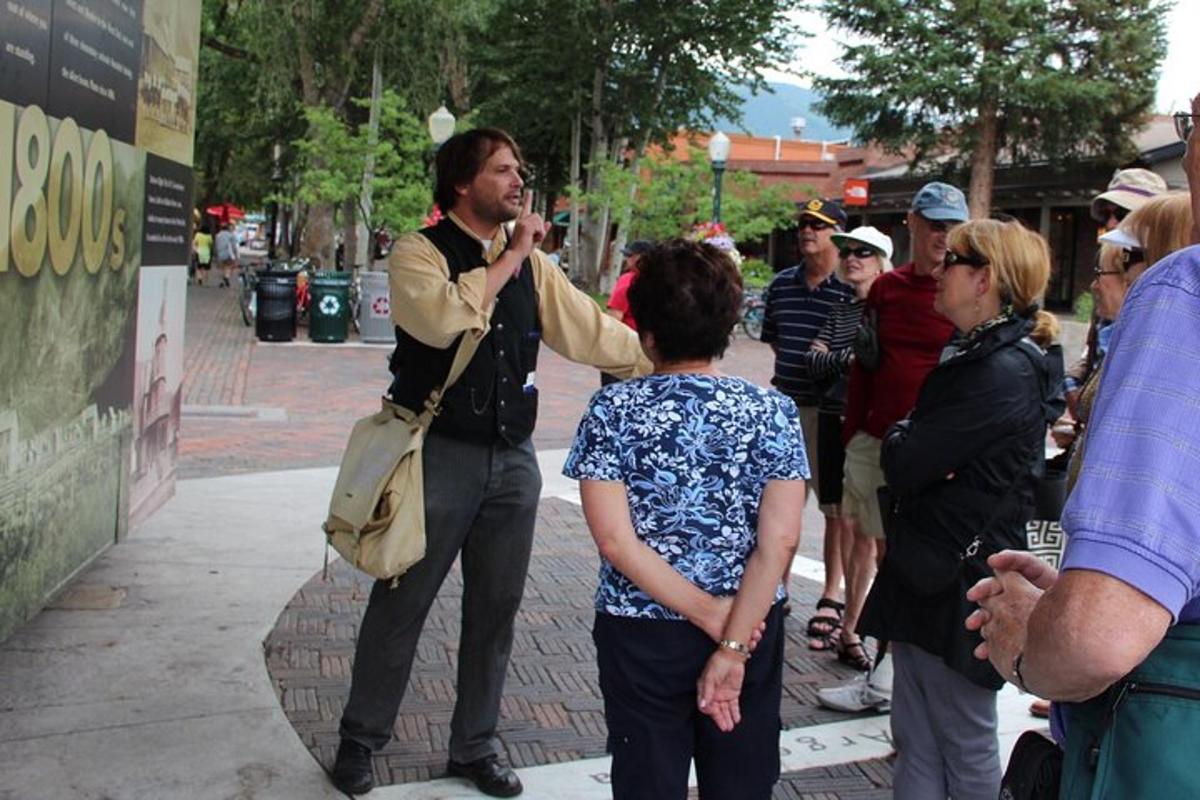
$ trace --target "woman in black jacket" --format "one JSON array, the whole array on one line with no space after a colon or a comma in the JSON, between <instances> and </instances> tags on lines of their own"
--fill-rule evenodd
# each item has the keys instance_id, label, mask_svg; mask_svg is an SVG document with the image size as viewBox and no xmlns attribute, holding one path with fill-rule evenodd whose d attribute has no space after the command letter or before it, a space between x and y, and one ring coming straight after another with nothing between
<instances>
[{"instance_id":1,"label":"woman in black jacket","mask_svg":"<svg viewBox=\"0 0 1200 800\"><path fill-rule=\"evenodd\" d=\"M1015 222L976 219L951 231L944 265L933 272L939 283L934 308L951 320L962 335L950 346L923 386L912 414L889 430L883 445L882 462L894 512L886 517L888 552L866 604L858 632L891 642L895 670L891 723L897 754L894 788L895 798L996 798L1001 776L996 729L996 693L1004 681L989 665L971 656L980 636L964 629L963 621L972 609L963 595L987 570L985 556L1005 548L1025 549L1024 524L1029 517L1034 479L1042 466L1046 428L1063 411L1061 350L1049 346L1058 329L1054 318L1036 308L1050 274L1049 251L1044 239Z\"/></svg>"}]
</instances>

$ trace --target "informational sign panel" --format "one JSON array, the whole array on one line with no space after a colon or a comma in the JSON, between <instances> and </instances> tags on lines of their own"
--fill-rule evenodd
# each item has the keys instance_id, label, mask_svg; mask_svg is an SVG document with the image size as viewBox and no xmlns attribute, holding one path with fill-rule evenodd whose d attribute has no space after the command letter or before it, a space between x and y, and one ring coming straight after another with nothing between
<instances>
[{"instance_id":1,"label":"informational sign panel","mask_svg":"<svg viewBox=\"0 0 1200 800\"><path fill-rule=\"evenodd\" d=\"M0 0L0 376L0 640L39 609L48 595L127 530L131 515L144 517L173 492L193 183L191 167L200 0ZM143 70L145 54L152 53L153 70Z\"/></svg>"},{"instance_id":2,"label":"informational sign panel","mask_svg":"<svg viewBox=\"0 0 1200 800\"><path fill-rule=\"evenodd\" d=\"M0 88L0 92L5 99L17 104L46 106L49 72L51 0L0 0Z\"/></svg>"},{"instance_id":3,"label":"informational sign panel","mask_svg":"<svg viewBox=\"0 0 1200 800\"><path fill-rule=\"evenodd\" d=\"M141 2L132 0L54 0L47 113L60 118L73 117L80 126L95 130L103 129L114 139L133 144L136 123L137 82L140 70L141 37Z\"/></svg>"}]
</instances>

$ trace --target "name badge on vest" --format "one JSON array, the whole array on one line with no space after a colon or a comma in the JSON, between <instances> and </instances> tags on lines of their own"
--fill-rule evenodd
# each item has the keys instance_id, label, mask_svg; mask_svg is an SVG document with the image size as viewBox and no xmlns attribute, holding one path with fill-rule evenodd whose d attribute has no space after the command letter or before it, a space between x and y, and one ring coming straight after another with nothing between
<instances>
[{"instance_id":1,"label":"name badge on vest","mask_svg":"<svg viewBox=\"0 0 1200 800\"><path fill-rule=\"evenodd\" d=\"M527 394L532 394L535 390L535 372L531 371L527 375L522 388L523 392Z\"/></svg>"}]
</instances>

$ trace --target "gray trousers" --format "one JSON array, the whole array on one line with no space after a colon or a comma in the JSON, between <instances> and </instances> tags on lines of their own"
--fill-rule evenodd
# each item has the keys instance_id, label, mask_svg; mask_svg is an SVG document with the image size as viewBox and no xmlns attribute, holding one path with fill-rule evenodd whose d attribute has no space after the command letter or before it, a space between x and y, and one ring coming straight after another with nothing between
<instances>
[{"instance_id":1,"label":"gray trousers","mask_svg":"<svg viewBox=\"0 0 1200 800\"><path fill-rule=\"evenodd\" d=\"M449 757L464 764L499 752L495 734L514 625L529 563L541 478L531 440L512 448L501 442L490 446L467 443L431 434L424 444L423 457L427 544L425 557L400 578L394 589L389 581L375 582L359 632L350 693L340 724L340 735L377 751L388 743L409 678L421 628L447 573L460 552L463 578L462 617L458 663L457 698L451 724Z\"/></svg>"},{"instance_id":2,"label":"gray trousers","mask_svg":"<svg viewBox=\"0 0 1200 800\"><path fill-rule=\"evenodd\" d=\"M999 795L1002 774L997 733L996 692L978 686L945 665L941 659L914 645L891 641L889 646L894 662L891 725L897 756L894 772L893 797L899 800L995 800Z\"/></svg>"}]
</instances>

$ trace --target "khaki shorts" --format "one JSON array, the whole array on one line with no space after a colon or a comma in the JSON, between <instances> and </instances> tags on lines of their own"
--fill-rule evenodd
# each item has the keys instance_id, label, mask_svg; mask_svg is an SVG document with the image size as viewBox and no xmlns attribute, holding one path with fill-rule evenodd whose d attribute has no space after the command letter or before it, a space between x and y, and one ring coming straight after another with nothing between
<instances>
[{"instance_id":1,"label":"khaki shorts","mask_svg":"<svg viewBox=\"0 0 1200 800\"><path fill-rule=\"evenodd\" d=\"M885 539L876 490L885 483L882 469L880 465L881 440L860 431L853 436L846 447L842 510L845 516L857 519L864 534L875 539Z\"/></svg>"},{"instance_id":2,"label":"khaki shorts","mask_svg":"<svg viewBox=\"0 0 1200 800\"><path fill-rule=\"evenodd\" d=\"M814 406L798 406L800 422L803 434L806 454L811 478L806 482L806 502L810 494L817 492L818 482L818 409Z\"/></svg>"}]
</instances>

